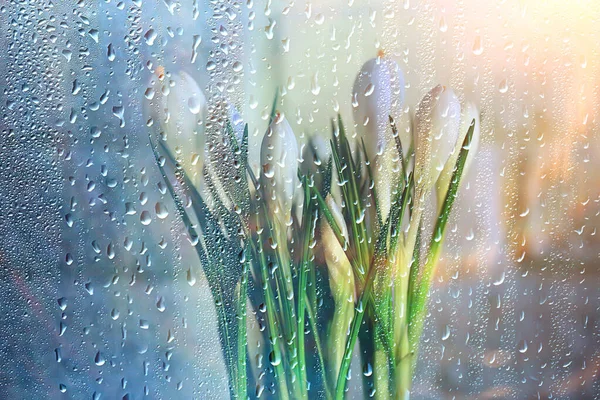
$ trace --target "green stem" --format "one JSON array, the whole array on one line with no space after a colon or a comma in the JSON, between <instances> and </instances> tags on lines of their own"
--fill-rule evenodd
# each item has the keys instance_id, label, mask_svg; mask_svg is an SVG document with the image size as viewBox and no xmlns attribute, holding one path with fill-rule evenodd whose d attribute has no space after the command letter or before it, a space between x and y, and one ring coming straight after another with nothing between
<instances>
[{"instance_id":1,"label":"green stem","mask_svg":"<svg viewBox=\"0 0 600 400\"><path fill-rule=\"evenodd\" d=\"M372 284L374 279L376 268L374 267L369 269L364 289L358 300L354 315L349 338L347 342L339 373L337 378L335 400L343 400L346 387L347 377L351 362L353 352L364 316L365 299L368 299L371 294Z\"/></svg>"},{"instance_id":2,"label":"green stem","mask_svg":"<svg viewBox=\"0 0 600 400\"><path fill-rule=\"evenodd\" d=\"M408 336L404 334L405 340L404 338L400 347L402 348L401 353L405 355L397 362L395 380L395 398L403 400L408 400L410 396L410 392L412 384L413 366L411 353L409 353Z\"/></svg>"},{"instance_id":3,"label":"green stem","mask_svg":"<svg viewBox=\"0 0 600 400\"><path fill-rule=\"evenodd\" d=\"M306 397L303 387L306 380L301 378L303 374L299 358L301 353L297 345L298 341L297 319L296 308L294 302L294 290L291 271L291 263L289 253L283 249L282 244L285 244L287 249L287 235L276 227L274 231L278 234L276 254L277 260L279 266L277 270L280 283L283 289L278 285L278 298L283 297L284 306L283 310L285 325L288 329L287 336L287 343L289 350L290 372L295 375L291 377L291 384L295 393L294 397L298 399Z\"/></svg>"},{"instance_id":4,"label":"green stem","mask_svg":"<svg viewBox=\"0 0 600 400\"><path fill-rule=\"evenodd\" d=\"M309 316L309 321L311 325L311 329L315 340L315 344L317 351L318 356L321 367L320 369L323 381L323 385L325 389L326 400L331 400L332 398L331 390L328 381L327 377L326 368L323 355L323 349L321 343L320 337L318 332L318 328L316 316L310 303L308 298L305 298L306 305L306 309Z\"/></svg>"},{"instance_id":5,"label":"green stem","mask_svg":"<svg viewBox=\"0 0 600 400\"><path fill-rule=\"evenodd\" d=\"M389 366L389 359L388 354L383 347L381 343L378 343L377 334L373 339L375 342L374 365L373 371L375 390L376 388L375 399L387 400L390 396L390 389L389 385L390 381ZM375 329L379 329L376 326Z\"/></svg>"},{"instance_id":6,"label":"green stem","mask_svg":"<svg viewBox=\"0 0 600 400\"><path fill-rule=\"evenodd\" d=\"M239 327L238 330L238 368L238 379L237 398L243 400L247 398L247 360L246 356L247 336L247 328L246 324L247 320L246 306L247 286L247 278L249 266L249 262L248 259L245 263L243 272L240 281L237 299Z\"/></svg>"},{"instance_id":7,"label":"green stem","mask_svg":"<svg viewBox=\"0 0 600 400\"><path fill-rule=\"evenodd\" d=\"M306 372L304 327L305 323L305 318L307 277L310 251L310 243L312 235L314 231L313 222L315 219L313 211L313 202L310 197L310 190L306 178L303 179L304 195L304 201L302 229L304 233L303 249L298 284L298 309L297 322L298 350L298 364L300 375L300 382L302 395L306 398L307 379Z\"/></svg>"},{"instance_id":8,"label":"green stem","mask_svg":"<svg viewBox=\"0 0 600 400\"><path fill-rule=\"evenodd\" d=\"M275 280L280 308L280 312L283 313L283 326L288 328L292 332L284 332L285 345L289 346L289 351L286 355L285 360L290 367L288 371L294 375L290 377L293 392L288 391L287 376L283 367L281 357L281 349L273 344L273 350L281 361L274 366L280 387L281 395L286 397L293 393L294 398L303 398L298 380L300 376L297 360L293 360L298 354L295 345L297 339L296 334L296 328L294 298L294 292L290 268L291 263L289 254L283 254L283 247L285 243L287 251L287 240L286 229L277 229L285 225L278 222L276 226L269 216L269 211L265 202L259 200L260 204L256 220L257 232L262 232L260 224L260 209L262 211L272 239L277 243L275 254L277 261L277 271L275 271ZM280 336L275 313L275 303L272 291L268 279L267 266L261 237L259 233L259 241L261 257L261 267L265 288L270 301L267 305L268 311L269 324L277 329L277 340ZM256 190L260 187L259 183L249 165L247 165L247 170Z\"/></svg>"},{"instance_id":9,"label":"green stem","mask_svg":"<svg viewBox=\"0 0 600 400\"><path fill-rule=\"evenodd\" d=\"M425 315L427 311L426 307L433 275L441 253L446 228L450 213L458 192L465 165L474 131L474 119L465 137L452 175L452 179L434 228L426 261L420 281L415 285L414 302L410 310L409 323L409 344L415 361L421 335L423 330Z\"/></svg>"},{"instance_id":10,"label":"green stem","mask_svg":"<svg viewBox=\"0 0 600 400\"><path fill-rule=\"evenodd\" d=\"M286 224L281 224L279 220L275 218L275 224L269 217L269 212L266 204L262 201L264 216L271 234L271 239L276 242L275 255L277 263L277 268L275 272L275 279L277 291L277 297L283 317L283 324L286 329L285 336L286 345L290 348L286 358L290 366L290 370L296 376L290 377L292 387L296 398L303 398L302 393L301 385L299 381L301 374L298 359L294 360L298 355L298 350L295 346L297 336L295 316L296 316L294 301L294 291L292 279L290 258L287 252L287 232L285 228L279 229Z\"/></svg>"},{"instance_id":11,"label":"green stem","mask_svg":"<svg viewBox=\"0 0 600 400\"><path fill-rule=\"evenodd\" d=\"M260 256L261 275L263 283L264 295L266 304L267 322L272 350L274 352L274 356L281 360L281 352L278 341L281 336L276 321L275 308L275 302L271 286L269 282L266 259L260 233L258 236L258 252ZM277 380L280 392L287 396L288 390L285 372L282 363L280 362L273 366L276 380ZM261 231L258 219L259 219L257 214L257 232Z\"/></svg>"}]
</instances>

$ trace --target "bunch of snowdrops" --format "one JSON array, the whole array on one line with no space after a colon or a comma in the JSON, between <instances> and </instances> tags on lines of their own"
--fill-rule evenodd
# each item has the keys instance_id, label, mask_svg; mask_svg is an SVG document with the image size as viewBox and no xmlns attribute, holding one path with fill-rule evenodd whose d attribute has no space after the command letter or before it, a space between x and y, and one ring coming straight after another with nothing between
<instances>
[{"instance_id":1,"label":"bunch of snowdrops","mask_svg":"<svg viewBox=\"0 0 600 400\"><path fill-rule=\"evenodd\" d=\"M151 103L149 124L159 128L160 138L151 142L157 163L186 228L189 241L197 251L217 309L221 349L227 366L231 398L263 397L305 399L311 394L328 399L343 399L347 393L353 358L361 360L364 396L408 399L427 310L428 294L441 251L450 213L464 174L475 153L480 132L478 108L472 103L461 104L452 89L437 85L426 94L416 108L409 129L399 132L391 115L403 115L405 81L401 70L395 62L381 54L365 63L356 78L352 93L354 125L350 130L339 116L331 121L331 138L313 137L301 151L294 132L274 100L270 123L260 147L260 170L252 168L248 160L248 128L232 107L223 101L210 106L195 81L184 72L173 75L162 72L151 83L160 88ZM180 136L193 137L200 152L189 160L182 160L175 140ZM437 199L435 226L423 227L423 213L432 195Z\"/></svg>"}]
</instances>

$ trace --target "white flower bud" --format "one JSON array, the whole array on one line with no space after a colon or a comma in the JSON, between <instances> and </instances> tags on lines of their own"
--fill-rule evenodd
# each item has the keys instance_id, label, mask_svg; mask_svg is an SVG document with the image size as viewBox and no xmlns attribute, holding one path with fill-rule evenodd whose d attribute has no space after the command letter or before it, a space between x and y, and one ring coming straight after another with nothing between
<instances>
[{"instance_id":1,"label":"white flower bud","mask_svg":"<svg viewBox=\"0 0 600 400\"><path fill-rule=\"evenodd\" d=\"M290 219L294 195L298 182L298 161L299 151L295 136L289 124L283 115L278 113L268 129L262 141L260 158L262 167L261 176L261 183L265 200L269 205L270 212L279 215L286 224Z\"/></svg>"},{"instance_id":2,"label":"white flower bud","mask_svg":"<svg viewBox=\"0 0 600 400\"><path fill-rule=\"evenodd\" d=\"M181 154L184 167L200 172L204 163L204 149L206 141L204 127L208 112L207 102L205 96L196 81L187 73L183 71L174 74L170 77L164 74L164 68L158 67L151 86L146 91L146 98L150 101L149 108L152 120L160 126L170 148Z\"/></svg>"},{"instance_id":3,"label":"white flower bud","mask_svg":"<svg viewBox=\"0 0 600 400\"><path fill-rule=\"evenodd\" d=\"M165 83L157 97L158 116L161 126L168 135L176 136L177 140L184 140L188 139L193 135L199 135L200 140L203 140L202 135L204 129L203 124L208 112L206 98L196 81L187 72L181 71Z\"/></svg>"},{"instance_id":4,"label":"white flower bud","mask_svg":"<svg viewBox=\"0 0 600 400\"><path fill-rule=\"evenodd\" d=\"M404 76L397 63L391 59L384 57L381 51L377 58L370 59L362 67L354 82L352 101L354 120L359 138L363 140L365 145L367 156L370 162L376 189L378 194L377 200L384 219L388 216L390 208L391 190L394 178L390 172L394 169L394 163L397 158L395 142L391 132L389 116L398 117L400 113L404 98ZM363 145L359 141L359 146Z\"/></svg>"},{"instance_id":5,"label":"white flower bud","mask_svg":"<svg viewBox=\"0 0 600 400\"><path fill-rule=\"evenodd\" d=\"M355 80L353 88L352 101L354 120L359 137L364 140L369 159L372 163L377 156L383 154L385 148L393 142L389 127L389 115L397 117L400 112L404 98L404 76L397 63L391 59L384 57L382 51L378 56L365 62Z\"/></svg>"},{"instance_id":6,"label":"white flower bud","mask_svg":"<svg viewBox=\"0 0 600 400\"><path fill-rule=\"evenodd\" d=\"M414 127L415 157L415 179L420 192L420 196L426 195L437 180L449 157L454 150L457 141L460 121L460 102L452 89L439 85L425 95L419 104L416 110Z\"/></svg>"}]
</instances>

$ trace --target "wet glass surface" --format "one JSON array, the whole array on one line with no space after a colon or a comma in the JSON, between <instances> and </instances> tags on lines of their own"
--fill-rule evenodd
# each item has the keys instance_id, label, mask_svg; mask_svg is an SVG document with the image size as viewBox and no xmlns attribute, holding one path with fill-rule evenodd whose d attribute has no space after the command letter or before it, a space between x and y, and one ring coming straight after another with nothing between
<instances>
[{"instance_id":1,"label":"wet glass surface","mask_svg":"<svg viewBox=\"0 0 600 400\"><path fill-rule=\"evenodd\" d=\"M0 173L0 298L3 304L0 331L0 399L148 399L291 398L346 398L399 398L409 391L412 398L597 399L600 395L599 287L600 141L599 129L600 57L597 50L600 10L593 1L369 1L171 0L37 1L0 1ZM402 291L412 293L408 283L413 249L390 251L396 233L407 246L420 230L420 274L424 274L433 243L441 243L422 315L415 310L417 299L382 309L369 305L396 301ZM403 202L393 202L409 184L398 160L403 157L417 187L397 229L386 229L386 264L377 258L377 240L386 220ZM443 197L434 177L453 187L452 171L462 158L466 160L446 229L436 238L435 226ZM353 320L364 317L344 375L337 379ZM415 311L416 346L402 342L402 318L410 318ZM364 294L370 266L385 265L373 282L374 299ZM349 243L345 253L330 225L336 220ZM356 193L345 193L347 176L356 176ZM343 126L355 165L344 156ZM375 348L392 354L387 362L378 361ZM340 206L340 218L324 215Z\"/></svg>"}]
</instances>

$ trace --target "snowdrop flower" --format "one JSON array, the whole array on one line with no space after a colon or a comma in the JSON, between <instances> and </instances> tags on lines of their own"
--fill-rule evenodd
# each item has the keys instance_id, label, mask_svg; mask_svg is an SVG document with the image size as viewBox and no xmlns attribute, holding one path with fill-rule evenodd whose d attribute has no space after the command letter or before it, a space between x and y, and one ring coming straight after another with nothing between
<instances>
[{"instance_id":1,"label":"snowdrop flower","mask_svg":"<svg viewBox=\"0 0 600 400\"><path fill-rule=\"evenodd\" d=\"M180 71L165 82L161 89L157 94L155 116L158 117L161 128L166 132L167 136L171 135L180 138L188 138L195 134L202 141L203 125L208 113L207 102L204 94L195 80L188 73Z\"/></svg>"},{"instance_id":2,"label":"snowdrop flower","mask_svg":"<svg viewBox=\"0 0 600 400\"><path fill-rule=\"evenodd\" d=\"M364 141L367 148L368 157L372 162L377 156L382 154L386 146L391 143L391 134L389 134L389 115L398 114L404 99L404 76L397 63L389 58L384 57L383 52L379 52L378 57L371 59L364 63L354 82L352 100L354 121L359 135Z\"/></svg>"},{"instance_id":3,"label":"snowdrop flower","mask_svg":"<svg viewBox=\"0 0 600 400\"><path fill-rule=\"evenodd\" d=\"M414 125L415 161L415 176L417 187L419 191L418 198L424 197L429 192L440 175L448 159L453 152L458 138L461 108L459 100L452 89L438 85L425 95L416 109Z\"/></svg>"},{"instance_id":4,"label":"snowdrop flower","mask_svg":"<svg viewBox=\"0 0 600 400\"><path fill-rule=\"evenodd\" d=\"M272 213L280 216L286 224L291 220L291 210L294 197L294 193L298 183L298 175L297 177L299 151L295 136L288 122L283 115L278 113L269 127L262 141L260 156L260 160L262 168L261 175L261 183L266 201Z\"/></svg>"},{"instance_id":5,"label":"snowdrop flower","mask_svg":"<svg viewBox=\"0 0 600 400\"><path fill-rule=\"evenodd\" d=\"M480 133L480 114L479 110L475 104L471 102L467 102L464 107L461 117L459 132L454 150L448 159L440 176L437 182L436 189L436 194L438 206L438 211L440 210L449 187L453 172L463 143L472 122L474 121L474 130L471 142L469 147L469 151L463 172L463 177L469 169L473 161L479 145Z\"/></svg>"},{"instance_id":6,"label":"snowdrop flower","mask_svg":"<svg viewBox=\"0 0 600 400\"><path fill-rule=\"evenodd\" d=\"M369 60L363 65L354 82L352 100L354 120L359 138L364 141L368 158L373 166L372 171L375 176L376 188L379 194L379 202L384 218L389 213L391 192L390 171L392 169L395 152L395 143L391 133L389 122L389 116L398 117L404 100L404 76L396 62L384 56L383 52L379 52L378 57Z\"/></svg>"},{"instance_id":7,"label":"snowdrop flower","mask_svg":"<svg viewBox=\"0 0 600 400\"><path fill-rule=\"evenodd\" d=\"M206 140L204 133L204 127L208 112L207 102L204 94L195 80L186 72L180 71L171 75L165 74L163 67L158 67L150 87L146 90L145 97L150 101L149 110L152 122L160 125L161 132L165 137L170 148L183 155L183 165L188 168L193 167L195 171L202 171L204 160L204 151Z\"/></svg>"}]
</instances>

